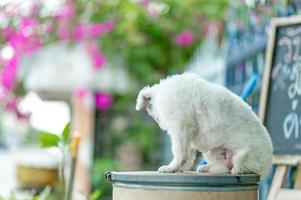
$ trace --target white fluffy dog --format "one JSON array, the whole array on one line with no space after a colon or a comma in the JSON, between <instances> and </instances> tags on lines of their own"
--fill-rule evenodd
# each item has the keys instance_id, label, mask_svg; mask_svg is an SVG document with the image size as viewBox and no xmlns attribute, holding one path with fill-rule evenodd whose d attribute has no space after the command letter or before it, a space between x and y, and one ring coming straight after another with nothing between
<instances>
[{"instance_id":1,"label":"white fluffy dog","mask_svg":"<svg viewBox=\"0 0 301 200\"><path fill-rule=\"evenodd\" d=\"M267 131L250 107L237 96L223 87L208 82L191 73L184 73L184 74L172 76L151 87L147 86L140 91L137 99L136 110L139 110L146 106L147 113L157 122L160 127L170 135L172 144L173 159L169 165L160 167L158 172L174 172L186 170L192 170L196 161L196 156L197 152L202 152L208 164L200 166L199 171L205 172L241 174L246 173L255 173L263 176L267 175L272 163L272 152L273 150L271 140Z\"/></svg>"}]
</instances>

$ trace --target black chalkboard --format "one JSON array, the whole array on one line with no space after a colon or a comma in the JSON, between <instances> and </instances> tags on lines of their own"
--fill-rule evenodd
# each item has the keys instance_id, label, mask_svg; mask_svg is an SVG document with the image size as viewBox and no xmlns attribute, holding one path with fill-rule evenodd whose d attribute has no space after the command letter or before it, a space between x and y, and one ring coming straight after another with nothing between
<instances>
[{"instance_id":1,"label":"black chalkboard","mask_svg":"<svg viewBox=\"0 0 301 200\"><path fill-rule=\"evenodd\" d=\"M262 90L262 95L260 109L260 115L272 138L274 149L274 154L278 155L283 154L290 155L301 154L301 17L289 17L287 18L277 18L272 20L271 24L267 54L266 65Z\"/></svg>"}]
</instances>

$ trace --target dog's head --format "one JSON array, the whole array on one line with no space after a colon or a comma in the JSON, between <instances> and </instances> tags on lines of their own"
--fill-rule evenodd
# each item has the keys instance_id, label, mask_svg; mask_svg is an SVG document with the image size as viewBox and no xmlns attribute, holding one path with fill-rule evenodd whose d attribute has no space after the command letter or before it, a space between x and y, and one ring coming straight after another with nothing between
<instances>
[{"instance_id":1,"label":"dog's head","mask_svg":"<svg viewBox=\"0 0 301 200\"><path fill-rule=\"evenodd\" d=\"M146 107L146 111L147 111L149 115L155 119L156 122L157 120L156 111L154 107L153 107L154 89L153 87L145 86L139 93L137 98L136 107L137 112L145 107Z\"/></svg>"},{"instance_id":2,"label":"dog's head","mask_svg":"<svg viewBox=\"0 0 301 200\"><path fill-rule=\"evenodd\" d=\"M161 129L166 130L166 128L163 124L162 120L160 120L158 112L156 107L154 104L155 91L155 87L154 86L152 87L146 86L139 92L136 103L136 110L138 111L146 107L146 110L149 115L157 122Z\"/></svg>"},{"instance_id":3,"label":"dog's head","mask_svg":"<svg viewBox=\"0 0 301 200\"><path fill-rule=\"evenodd\" d=\"M153 94L153 89L151 87L147 86L145 87L139 92L136 102L136 110L138 111L150 104Z\"/></svg>"}]
</instances>

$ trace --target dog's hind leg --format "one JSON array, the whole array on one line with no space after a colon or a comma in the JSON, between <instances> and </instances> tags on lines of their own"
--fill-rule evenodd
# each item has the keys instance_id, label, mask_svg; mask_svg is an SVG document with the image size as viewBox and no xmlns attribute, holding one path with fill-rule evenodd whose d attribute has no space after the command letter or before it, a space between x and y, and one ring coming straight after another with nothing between
<instances>
[{"instance_id":1,"label":"dog's hind leg","mask_svg":"<svg viewBox=\"0 0 301 200\"><path fill-rule=\"evenodd\" d=\"M200 160L200 157L198 151L194 149L189 149L191 148L187 149L187 153L186 158L187 158L184 163L183 162L181 168L185 171L189 171L194 170L197 166Z\"/></svg>"},{"instance_id":2,"label":"dog's hind leg","mask_svg":"<svg viewBox=\"0 0 301 200\"><path fill-rule=\"evenodd\" d=\"M250 173L250 171L246 168L244 167L244 163L247 159L248 154L248 150L247 148L243 148L245 149L236 150L234 154L233 153L232 161L233 167L231 171L232 174L237 174Z\"/></svg>"},{"instance_id":3,"label":"dog's hind leg","mask_svg":"<svg viewBox=\"0 0 301 200\"><path fill-rule=\"evenodd\" d=\"M226 160L225 154L225 150L220 148L216 148L218 149L213 149L203 154L207 162L207 164L205 165L201 165L198 169L199 172L203 172L218 173L228 173L229 171L229 170L225 164L225 158Z\"/></svg>"}]
</instances>

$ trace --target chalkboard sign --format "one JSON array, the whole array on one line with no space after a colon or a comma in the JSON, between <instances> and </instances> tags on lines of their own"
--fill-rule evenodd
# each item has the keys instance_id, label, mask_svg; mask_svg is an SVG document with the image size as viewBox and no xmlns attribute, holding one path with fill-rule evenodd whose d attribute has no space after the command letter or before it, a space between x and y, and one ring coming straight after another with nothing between
<instances>
[{"instance_id":1,"label":"chalkboard sign","mask_svg":"<svg viewBox=\"0 0 301 200\"><path fill-rule=\"evenodd\" d=\"M301 154L301 17L287 17L285 18L276 18L272 19L271 24L267 51L266 64L263 81L260 109L260 117L270 134L273 142L274 150L274 154L278 155L283 154L291 155L296 154Z\"/></svg>"}]
</instances>

